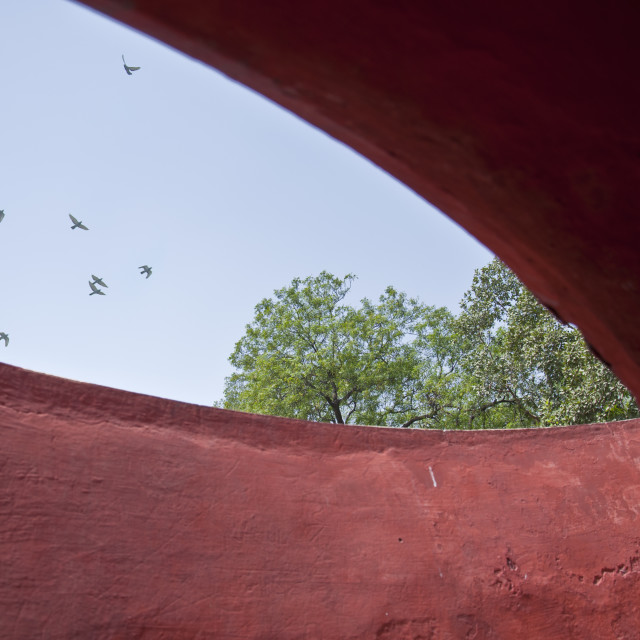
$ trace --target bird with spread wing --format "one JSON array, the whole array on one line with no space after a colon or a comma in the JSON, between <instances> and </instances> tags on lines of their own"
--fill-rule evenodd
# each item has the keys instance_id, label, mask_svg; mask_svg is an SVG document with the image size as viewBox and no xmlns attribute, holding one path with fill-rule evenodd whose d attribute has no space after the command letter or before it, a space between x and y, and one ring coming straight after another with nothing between
<instances>
[{"instance_id":1,"label":"bird with spread wing","mask_svg":"<svg viewBox=\"0 0 640 640\"><path fill-rule=\"evenodd\" d=\"M83 221L78 221L72 214L68 214L70 219L73 223L73 225L70 229L75 229L77 228L85 230L90 230L81 222Z\"/></svg>"},{"instance_id":2,"label":"bird with spread wing","mask_svg":"<svg viewBox=\"0 0 640 640\"><path fill-rule=\"evenodd\" d=\"M128 66L124 58L124 55L122 55L122 59L124 64L124 68L127 74L131 76L133 71L137 71L142 67L136 66Z\"/></svg>"},{"instance_id":3,"label":"bird with spread wing","mask_svg":"<svg viewBox=\"0 0 640 640\"><path fill-rule=\"evenodd\" d=\"M89 295L106 295L105 293L98 288L94 282L90 281L89 280L90 289L91 287L92 291Z\"/></svg>"}]
</instances>

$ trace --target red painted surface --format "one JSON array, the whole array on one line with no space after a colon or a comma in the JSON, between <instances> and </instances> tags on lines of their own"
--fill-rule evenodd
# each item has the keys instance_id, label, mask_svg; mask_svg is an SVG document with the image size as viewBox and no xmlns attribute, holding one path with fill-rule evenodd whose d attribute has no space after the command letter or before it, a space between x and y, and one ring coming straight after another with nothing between
<instances>
[{"instance_id":1,"label":"red painted surface","mask_svg":"<svg viewBox=\"0 0 640 640\"><path fill-rule=\"evenodd\" d=\"M343 639L572 638L637 639L640 634L640 421L559 429L504 432L424 432L317 425L197 407L48 377L0 364L0 638L162 638ZM640 252L636 249L640 220L638 30L640 5L629 2L488 2L349 1L86 0L90 4L203 60L277 101L357 149L443 209L507 261L543 301L580 327L633 391L640 396Z\"/></svg>"},{"instance_id":2,"label":"red painted surface","mask_svg":"<svg viewBox=\"0 0 640 640\"><path fill-rule=\"evenodd\" d=\"M605 3L588 0L553 2L460 0L456 2L409 0L242 0L83 0L89 5L143 30L208 63L281 104L364 154L443 210L504 259L539 297L567 320L576 324L629 387L640 396L640 253L636 244L640 233L640 85L638 78L640 3L622 0Z\"/></svg>"},{"instance_id":3,"label":"red painted surface","mask_svg":"<svg viewBox=\"0 0 640 640\"><path fill-rule=\"evenodd\" d=\"M559 429L500 432L428 432L321 425L204 408L48 377L4 366L0 371L4 400L0 415L2 442L0 638L232 638L325 639L590 638L637 638L640 576L640 421Z\"/></svg>"}]
</instances>

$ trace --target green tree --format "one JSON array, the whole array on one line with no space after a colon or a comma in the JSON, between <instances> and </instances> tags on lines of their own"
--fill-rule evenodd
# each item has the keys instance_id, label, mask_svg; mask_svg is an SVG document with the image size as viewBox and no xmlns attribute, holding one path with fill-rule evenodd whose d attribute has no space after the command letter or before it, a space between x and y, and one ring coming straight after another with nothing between
<instances>
[{"instance_id":1,"label":"green tree","mask_svg":"<svg viewBox=\"0 0 640 640\"><path fill-rule=\"evenodd\" d=\"M341 279L323 271L318 277L298 278L256 306L254 319L229 358L236 370L226 381L223 406L232 409L326 422L451 429L504 428L576 424L638 417L640 413L632 396L607 368L592 355L577 328L559 323L497 258L476 273L470 290L464 295L457 318L445 308L430 307L389 286L375 304L364 298L357 309L343 303L356 276L348 275Z\"/></svg>"},{"instance_id":2,"label":"green tree","mask_svg":"<svg viewBox=\"0 0 640 640\"><path fill-rule=\"evenodd\" d=\"M638 408L632 396L607 368L592 355L580 333L575 327L561 323L539 303L504 264L496 258L488 265L476 272L471 288L464 296L458 321L459 331L466 339L461 368L467 391L465 402L469 428L527 427L585 423L638 417Z\"/></svg>"},{"instance_id":3,"label":"green tree","mask_svg":"<svg viewBox=\"0 0 640 640\"><path fill-rule=\"evenodd\" d=\"M446 412L451 410L447 379L454 376L456 364L447 345L455 320L446 309L429 307L388 286L376 305L365 298L357 309L343 303L356 276L349 275L341 279L323 271L319 276L293 280L290 286L275 291L275 297L262 300L256 307L254 319L230 356L230 361L237 371L226 379L224 408L328 422L406 426L426 422L433 426L440 424Z\"/></svg>"}]
</instances>

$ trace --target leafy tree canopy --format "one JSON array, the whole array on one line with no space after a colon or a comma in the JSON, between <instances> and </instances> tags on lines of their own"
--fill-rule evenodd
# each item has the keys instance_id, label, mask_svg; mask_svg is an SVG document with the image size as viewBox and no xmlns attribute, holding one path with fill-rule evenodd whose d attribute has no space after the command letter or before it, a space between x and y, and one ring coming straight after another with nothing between
<instances>
[{"instance_id":1,"label":"leafy tree canopy","mask_svg":"<svg viewBox=\"0 0 640 640\"><path fill-rule=\"evenodd\" d=\"M467 403L470 427L519 427L563 425L614 420L638 416L638 408L630 393L602 363L593 356L577 328L560 322L538 302L507 267L496 258L488 265L476 272L471 288L463 297L458 323L460 333L467 337L462 368L469 392Z\"/></svg>"},{"instance_id":2,"label":"leafy tree canopy","mask_svg":"<svg viewBox=\"0 0 640 640\"><path fill-rule=\"evenodd\" d=\"M236 370L225 382L224 408L325 422L444 428L505 428L610 420L638 416L638 408L629 393L589 351L576 328L562 325L538 303L503 263L496 259L476 273L470 290L465 294L457 317L445 308L431 307L388 286L376 304L364 298L357 309L343 303L356 276L350 274L341 279L326 272L303 280L298 278L256 306L254 319L229 358Z\"/></svg>"},{"instance_id":3,"label":"leafy tree canopy","mask_svg":"<svg viewBox=\"0 0 640 640\"><path fill-rule=\"evenodd\" d=\"M358 309L343 303L356 276L348 275L341 279L323 271L319 276L293 280L290 286L275 291L275 298L264 299L256 306L254 320L246 329L246 334L237 344L229 360L238 371L227 378L224 404L226 408L337 423L383 424L405 426L424 420L417 397L425 394L415 382L422 376L439 374L425 371L439 360L442 371L446 371L447 353L441 353L446 334L453 318L446 309L429 307L388 286L376 305L365 298Z\"/></svg>"}]
</instances>

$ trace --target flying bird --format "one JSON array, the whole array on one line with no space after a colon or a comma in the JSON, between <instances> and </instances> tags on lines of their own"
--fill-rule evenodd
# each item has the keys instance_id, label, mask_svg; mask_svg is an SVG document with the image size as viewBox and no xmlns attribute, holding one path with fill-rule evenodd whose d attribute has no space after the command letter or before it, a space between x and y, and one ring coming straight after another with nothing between
<instances>
[{"instance_id":1,"label":"flying bird","mask_svg":"<svg viewBox=\"0 0 640 640\"><path fill-rule=\"evenodd\" d=\"M108 288L108 285L100 278L92 274L93 281L94 283L106 288Z\"/></svg>"},{"instance_id":2,"label":"flying bird","mask_svg":"<svg viewBox=\"0 0 640 640\"><path fill-rule=\"evenodd\" d=\"M5 216L4 210L0 210L0 222L2 221Z\"/></svg>"},{"instance_id":3,"label":"flying bird","mask_svg":"<svg viewBox=\"0 0 640 640\"><path fill-rule=\"evenodd\" d=\"M79 228L84 230L88 230L88 226L87 228L82 222L77 220L73 215L69 214L70 220L74 223L71 229Z\"/></svg>"},{"instance_id":4,"label":"flying bird","mask_svg":"<svg viewBox=\"0 0 640 640\"><path fill-rule=\"evenodd\" d=\"M89 284L92 290L92 292L88 295L92 295L96 294L101 295L106 295L104 292L97 288L96 284L94 282L90 281L89 280Z\"/></svg>"},{"instance_id":5,"label":"flying bird","mask_svg":"<svg viewBox=\"0 0 640 640\"><path fill-rule=\"evenodd\" d=\"M124 68L126 72L128 75L132 75L132 72L135 71L139 70L141 68L138 66L128 66L124 58L124 55L122 55L123 62L124 64Z\"/></svg>"},{"instance_id":6,"label":"flying bird","mask_svg":"<svg viewBox=\"0 0 640 640\"><path fill-rule=\"evenodd\" d=\"M5 342L5 347L8 346L9 342L9 336L7 333L1 332L0 333L0 341L4 340Z\"/></svg>"},{"instance_id":7,"label":"flying bird","mask_svg":"<svg viewBox=\"0 0 640 640\"><path fill-rule=\"evenodd\" d=\"M144 266L140 266L139 269L142 269L141 274L146 274L146 275L147 280L150 276L152 272L152 270L149 266L145 265Z\"/></svg>"}]
</instances>

